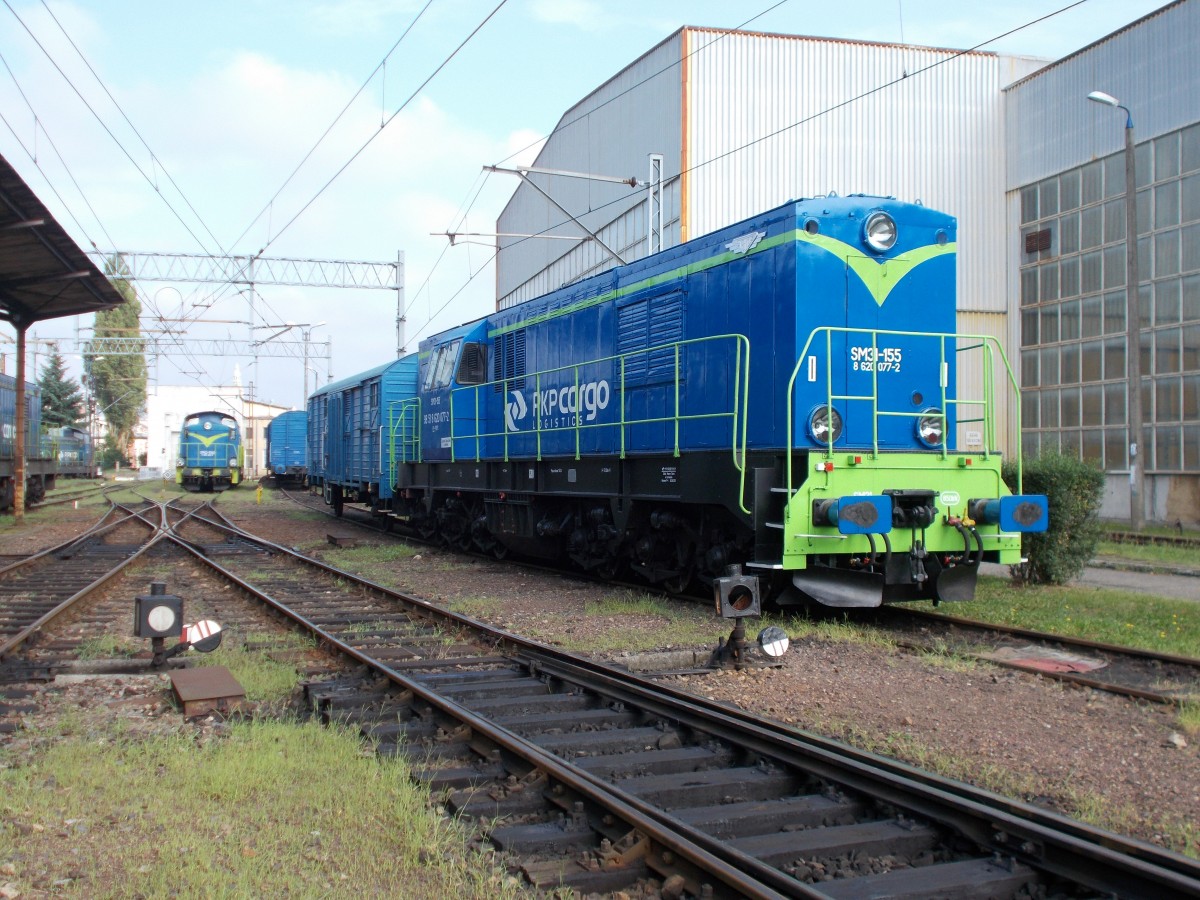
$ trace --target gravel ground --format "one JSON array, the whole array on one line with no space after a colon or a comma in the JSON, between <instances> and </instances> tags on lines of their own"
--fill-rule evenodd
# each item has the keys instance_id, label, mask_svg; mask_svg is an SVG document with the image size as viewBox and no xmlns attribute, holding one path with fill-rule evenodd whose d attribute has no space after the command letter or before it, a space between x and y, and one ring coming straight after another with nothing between
<instances>
[{"instance_id":1,"label":"gravel ground","mask_svg":"<svg viewBox=\"0 0 1200 900\"><path fill-rule=\"evenodd\" d=\"M926 657L856 642L821 639L800 623L798 633L780 668L713 675L670 676L676 686L743 708L1059 811L1137 838L1200 856L1200 736L1186 734L1170 710L979 663ZM632 627L627 619L585 614L585 601L605 592L601 588L507 564L474 561L445 552L423 550L396 574L406 590L438 603L466 596L496 601L473 615L549 642L562 635L604 642ZM389 542L317 514L307 515L268 497L261 508L239 501L222 506L225 512L251 531L320 556L330 547L329 533L354 534L361 544ZM93 520L94 512L64 511L62 520L0 531L3 553L29 552L63 539ZM635 627L644 632L661 628L664 646L676 649L666 617L641 616ZM708 615L697 608L688 615Z\"/></svg>"}]
</instances>

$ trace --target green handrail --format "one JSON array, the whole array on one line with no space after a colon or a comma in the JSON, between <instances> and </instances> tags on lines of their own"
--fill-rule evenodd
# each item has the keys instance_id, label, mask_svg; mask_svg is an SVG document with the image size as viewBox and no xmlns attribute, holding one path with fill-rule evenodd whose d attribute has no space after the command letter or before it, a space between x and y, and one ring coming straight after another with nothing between
<instances>
[{"instance_id":1,"label":"green handrail","mask_svg":"<svg viewBox=\"0 0 1200 900\"><path fill-rule=\"evenodd\" d=\"M514 434L534 434L536 458L542 460L542 434L569 428L574 432L575 458L580 460L583 431L591 429L616 428L619 433L620 458L625 459L627 429L639 425L670 422L673 430L672 454L680 457L680 429L683 422L728 417L731 423L730 448L734 466L740 474L739 507L749 515L745 500L745 472L750 349L748 337L740 334L725 334L665 343L647 348L525 374L519 378L533 380L534 396L542 396L542 381L558 382L550 376L568 372L576 401L566 423L560 426L543 426L543 416L534 411L533 430ZM682 369L686 348L719 342L732 342L733 375L729 409L714 412L686 413L682 408ZM474 442L474 461L480 461L481 441L487 438L503 438L505 462L509 457L509 441L515 435L505 427L499 431L480 431L481 392L500 389L507 398L515 377L454 388L450 392L450 439L451 459L456 461L459 442ZM642 386L627 384L628 360L666 351L671 353L673 372L668 376L673 394L672 410L664 415L629 418L626 413L626 393ZM583 370L609 364L616 366L618 382L611 398L620 404L619 422L584 422L580 389ZM475 416L460 423L455 413L457 398L465 392L473 392L469 402ZM475 429L457 433L460 424Z\"/></svg>"},{"instance_id":2,"label":"green handrail","mask_svg":"<svg viewBox=\"0 0 1200 900\"><path fill-rule=\"evenodd\" d=\"M822 334L825 346L825 379L827 416L832 419L834 401L862 401L871 403L871 455L879 455L879 419L885 415L920 419L924 413L880 409L878 384L879 370L878 340L881 335L920 339L936 339L938 343L939 384L943 426L946 431L947 413L951 407L982 407L982 417L956 420L960 423L984 422L985 442L983 456L987 457L996 443L995 402L995 356L999 356L1017 401L1012 407L1018 444L1016 453L1018 492L1022 491L1023 469L1019 443L1021 432L1020 386L997 338L985 335L919 332L825 326L811 331L799 355L788 382L786 419L787 431L786 485L789 493L794 493L793 452L796 448L794 410L796 381L807 360L816 363L809 351ZM833 337L834 333L845 335L869 335L872 350L871 395L834 394ZM982 357L982 397L978 399L949 397L947 342L954 342L954 355L979 350ZM831 428L824 450L825 459L834 453ZM948 457L948 442L944 440L940 452L943 459ZM970 346L958 346L959 341L974 341Z\"/></svg>"}]
</instances>

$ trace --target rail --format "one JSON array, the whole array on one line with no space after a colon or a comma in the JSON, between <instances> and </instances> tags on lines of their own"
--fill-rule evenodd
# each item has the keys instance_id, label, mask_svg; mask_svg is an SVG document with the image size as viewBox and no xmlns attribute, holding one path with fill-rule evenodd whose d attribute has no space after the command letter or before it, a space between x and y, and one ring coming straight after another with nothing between
<instances>
[{"instance_id":1,"label":"rail","mask_svg":"<svg viewBox=\"0 0 1200 900\"><path fill-rule=\"evenodd\" d=\"M807 370L809 381L816 381L821 360L813 346L819 347L823 335L825 400L827 415L832 418L834 401L861 402L870 404L871 438L870 451L873 456L879 456L879 428L881 419L891 417L919 419L930 414L926 411L880 409L879 372L883 366L879 343L880 336L936 341L936 359L940 392L938 405L944 436L939 453L944 460L949 456L948 411L963 408L978 408L982 412L975 418L953 418L957 425L982 423L984 447L980 455L987 456L996 452L996 422L995 405L997 354L1015 395L1019 397L1020 389L1012 369L997 339L991 336L950 333L922 332L825 326L813 330L806 341L788 381L787 398L787 444L791 451L797 450L795 428L795 393L797 380L801 372ZM870 393L835 393L834 350L834 335L863 335L869 337ZM982 398L962 398L949 395L951 358L957 367L960 355L980 350L982 373ZM796 489L793 472L793 452L788 452L786 469L787 490L790 494ZM1020 402L1013 404L1013 413L1018 441L1021 431ZM823 442L825 457L830 458L834 451L833 432L830 428L829 439ZM1020 451L1015 454L1019 494L1023 482ZM845 357L838 356L837 363L845 366ZM969 342L964 346L958 346L958 342Z\"/></svg>"}]
</instances>

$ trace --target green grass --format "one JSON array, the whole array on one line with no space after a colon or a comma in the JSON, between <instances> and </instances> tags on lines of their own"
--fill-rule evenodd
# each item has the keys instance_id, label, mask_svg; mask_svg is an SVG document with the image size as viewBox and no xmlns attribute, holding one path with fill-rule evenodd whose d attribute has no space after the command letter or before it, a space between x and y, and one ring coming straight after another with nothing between
<instances>
[{"instance_id":1,"label":"green grass","mask_svg":"<svg viewBox=\"0 0 1200 900\"><path fill-rule=\"evenodd\" d=\"M191 651L188 655L201 657L200 666L225 666L246 692L246 699L256 703L277 704L289 699L298 682L300 674L294 666L274 660L257 649L247 650L225 642L214 652L202 655ZM305 646L297 634L296 646Z\"/></svg>"},{"instance_id":2,"label":"green grass","mask_svg":"<svg viewBox=\"0 0 1200 900\"><path fill-rule=\"evenodd\" d=\"M2 879L23 896L354 898L368 896L516 898L514 883L493 868L490 857L469 851L464 834L430 808L425 793L410 781L410 766L401 759L380 759L366 752L354 733L313 724L248 722L232 724L225 736L198 741L192 731L133 742L116 729L101 735L45 735L45 748L36 758L0 769L0 863L10 865Z\"/></svg>"},{"instance_id":3,"label":"green grass","mask_svg":"<svg viewBox=\"0 0 1200 900\"><path fill-rule=\"evenodd\" d=\"M1101 541L1097 548L1097 557L1166 566L1193 568L1197 566L1197 558L1195 550L1184 547L1152 544L1144 545Z\"/></svg>"},{"instance_id":4,"label":"green grass","mask_svg":"<svg viewBox=\"0 0 1200 900\"><path fill-rule=\"evenodd\" d=\"M498 598L475 596L464 596L450 599L447 603L448 608L455 613L479 619L499 616L504 612L505 606L504 602Z\"/></svg>"},{"instance_id":5,"label":"green grass","mask_svg":"<svg viewBox=\"0 0 1200 900\"><path fill-rule=\"evenodd\" d=\"M82 639L76 651L76 655L79 660L118 659L131 658L139 652L149 646L145 641L139 641L131 637L119 637L112 635L101 635Z\"/></svg>"},{"instance_id":6,"label":"green grass","mask_svg":"<svg viewBox=\"0 0 1200 900\"><path fill-rule=\"evenodd\" d=\"M1054 586L1018 587L1003 578L980 577L975 601L940 606L936 611L984 621L1177 655L1200 657L1200 606L1193 602L1155 597L1129 591L1081 586ZM913 608L933 609L931 604L922 603Z\"/></svg>"},{"instance_id":7,"label":"green grass","mask_svg":"<svg viewBox=\"0 0 1200 900\"><path fill-rule=\"evenodd\" d=\"M350 548L334 548L323 554L322 559L330 565L357 574L361 577L386 585L395 584L395 569L408 561L421 551L401 542L389 542L381 545Z\"/></svg>"},{"instance_id":8,"label":"green grass","mask_svg":"<svg viewBox=\"0 0 1200 900\"><path fill-rule=\"evenodd\" d=\"M676 611L675 604L659 596L630 590L622 590L604 596L596 600L586 600L585 605L585 614L595 616L654 615L672 618Z\"/></svg>"},{"instance_id":9,"label":"green grass","mask_svg":"<svg viewBox=\"0 0 1200 900\"><path fill-rule=\"evenodd\" d=\"M1182 730L1193 739L1200 738L1200 702L1186 702L1181 705L1177 714L1177 720Z\"/></svg>"}]
</instances>

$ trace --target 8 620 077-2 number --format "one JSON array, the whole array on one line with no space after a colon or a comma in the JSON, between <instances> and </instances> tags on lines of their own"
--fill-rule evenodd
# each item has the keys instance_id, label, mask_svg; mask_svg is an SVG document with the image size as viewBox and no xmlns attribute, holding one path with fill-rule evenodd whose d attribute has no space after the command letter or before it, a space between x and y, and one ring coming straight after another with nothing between
<instances>
[{"instance_id":1,"label":"8 620 077-2 number","mask_svg":"<svg viewBox=\"0 0 1200 900\"><path fill-rule=\"evenodd\" d=\"M850 357L853 370L867 372L876 371L880 373L897 373L901 370L902 352L900 348L855 347L850 348Z\"/></svg>"}]
</instances>

